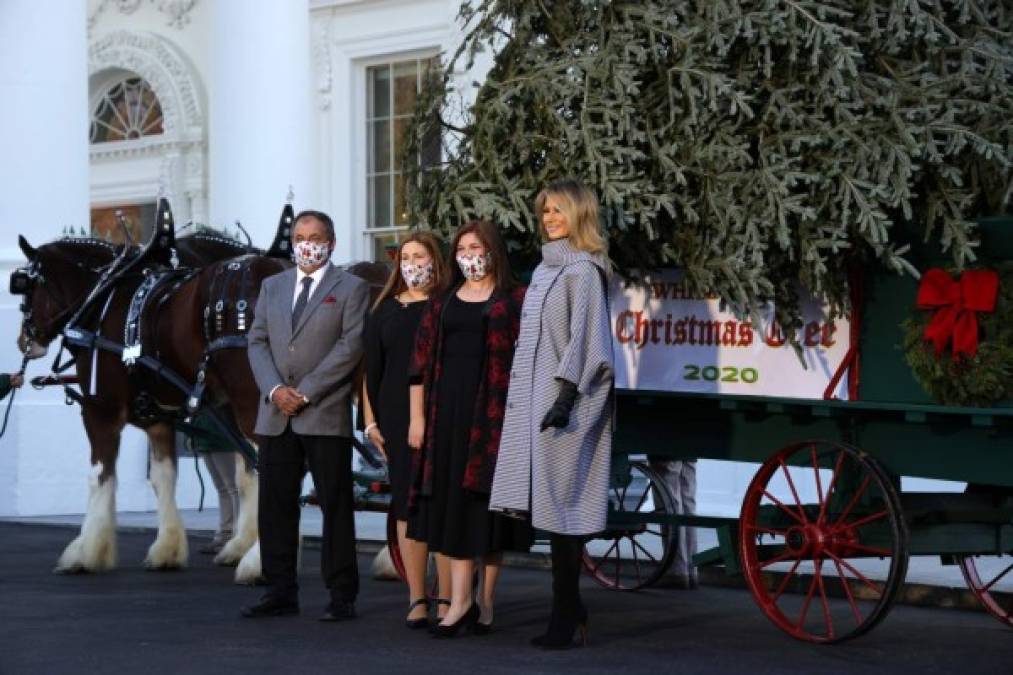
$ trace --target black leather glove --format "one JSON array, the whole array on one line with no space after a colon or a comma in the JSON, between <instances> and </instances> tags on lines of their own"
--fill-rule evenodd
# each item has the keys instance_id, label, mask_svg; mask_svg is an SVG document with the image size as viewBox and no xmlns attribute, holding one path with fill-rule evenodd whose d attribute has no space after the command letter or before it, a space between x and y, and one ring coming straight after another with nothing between
<instances>
[{"instance_id":1,"label":"black leather glove","mask_svg":"<svg viewBox=\"0 0 1013 675\"><path fill-rule=\"evenodd\" d=\"M566 380L560 380L560 389L556 400L544 416L539 430L544 431L550 427L562 429L569 425L570 417L574 404L578 395L576 384Z\"/></svg>"}]
</instances>

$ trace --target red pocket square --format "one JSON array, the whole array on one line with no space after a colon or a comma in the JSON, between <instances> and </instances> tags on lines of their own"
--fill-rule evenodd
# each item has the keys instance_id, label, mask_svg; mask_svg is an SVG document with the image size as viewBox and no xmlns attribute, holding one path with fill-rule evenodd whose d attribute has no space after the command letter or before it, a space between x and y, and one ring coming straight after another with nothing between
<instances>
[{"instance_id":1,"label":"red pocket square","mask_svg":"<svg viewBox=\"0 0 1013 675\"><path fill-rule=\"evenodd\" d=\"M336 303L336 298L333 296L327 296L321 301L325 304L332 304Z\"/></svg>"}]
</instances>

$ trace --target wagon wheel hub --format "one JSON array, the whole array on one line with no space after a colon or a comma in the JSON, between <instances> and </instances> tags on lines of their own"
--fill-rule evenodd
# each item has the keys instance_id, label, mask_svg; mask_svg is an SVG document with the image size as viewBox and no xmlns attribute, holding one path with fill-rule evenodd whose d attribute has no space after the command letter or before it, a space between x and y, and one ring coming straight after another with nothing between
<instances>
[{"instance_id":1,"label":"wagon wheel hub","mask_svg":"<svg viewBox=\"0 0 1013 675\"><path fill-rule=\"evenodd\" d=\"M797 557L823 557L827 547L835 544L826 529L815 524L809 524L804 526L798 526L790 528L785 535L786 547Z\"/></svg>"}]
</instances>

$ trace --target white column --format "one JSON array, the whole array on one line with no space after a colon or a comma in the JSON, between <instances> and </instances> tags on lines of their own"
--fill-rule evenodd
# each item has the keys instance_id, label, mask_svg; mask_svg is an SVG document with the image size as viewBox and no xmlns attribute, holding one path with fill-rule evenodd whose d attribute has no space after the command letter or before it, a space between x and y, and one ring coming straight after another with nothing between
<instances>
[{"instance_id":1,"label":"white column","mask_svg":"<svg viewBox=\"0 0 1013 675\"><path fill-rule=\"evenodd\" d=\"M14 371L21 360L14 344L20 321L19 299L7 294L7 279L12 267L23 264L23 255L17 247L17 234L24 234L35 246L51 240L66 226L89 229L89 186L86 3L51 0L0 0L0 221L0 372ZM89 452L78 409L65 406L60 391L35 392L28 386L17 394L5 436L0 441L0 516L82 512L86 504ZM33 363L29 376L43 373L51 361ZM0 416L6 408L7 400L0 402Z\"/></svg>"},{"instance_id":2,"label":"white column","mask_svg":"<svg viewBox=\"0 0 1013 675\"><path fill-rule=\"evenodd\" d=\"M16 254L16 234L23 233L34 242L41 242L60 232L67 225L89 229L88 138L89 129L86 16L86 3L51 0L3 0L0 4L0 134L0 247L5 259Z\"/></svg>"},{"instance_id":3,"label":"white column","mask_svg":"<svg viewBox=\"0 0 1013 675\"><path fill-rule=\"evenodd\" d=\"M212 5L211 54L209 100L210 212L212 225L229 225L238 218L253 238L255 244L266 248L270 243L290 184L294 188L296 209L315 207L313 190L312 107L309 12L308 0L216 0Z\"/></svg>"}]
</instances>

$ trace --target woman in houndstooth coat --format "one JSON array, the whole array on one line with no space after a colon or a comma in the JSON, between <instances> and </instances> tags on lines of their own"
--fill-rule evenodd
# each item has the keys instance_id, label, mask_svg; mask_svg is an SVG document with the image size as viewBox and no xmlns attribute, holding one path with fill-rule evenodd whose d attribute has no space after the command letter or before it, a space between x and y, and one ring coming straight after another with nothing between
<instances>
[{"instance_id":1,"label":"woman in houndstooth coat","mask_svg":"<svg viewBox=\"0 0 1013 675\"><path fill-rule=\"evenodd\" d=\"M585 536L604 530L606 522L614 403L612 344L607 299L605 243L599 231L597 198L578 181L566 180L550 184L536 199L536 211L541 217L544 258L534 273L524 301L489 509L520 515L530 514L533 526L551 534L554 606L547 634L533 640L538 645L557 648L570 646L577 628L585 635L587 613L580 599L578 581Z\"/></svg>"}]
</instances>

